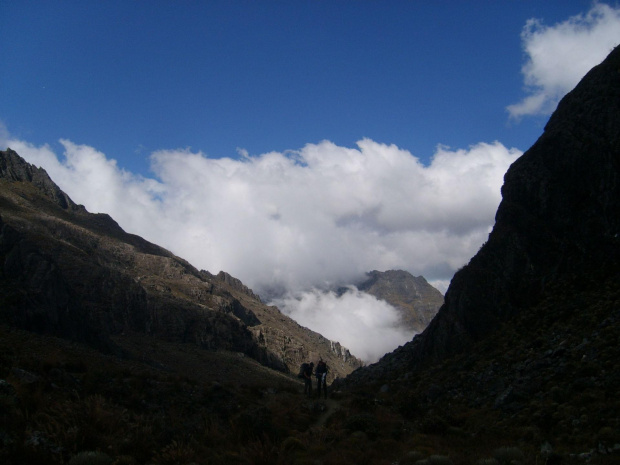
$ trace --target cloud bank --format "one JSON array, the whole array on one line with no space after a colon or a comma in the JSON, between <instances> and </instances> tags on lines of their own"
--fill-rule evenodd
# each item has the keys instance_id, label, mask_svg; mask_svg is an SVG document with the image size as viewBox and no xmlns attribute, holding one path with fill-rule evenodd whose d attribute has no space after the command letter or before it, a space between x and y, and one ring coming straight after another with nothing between
<instances>
[{"instance_id":1,"label":"cloud bank","mask_svg":"<svg viewBox=\"0 0 620 465\"><path fill-rule=\"evenodd\" d=\"M521 35L524 50L528 58L522 69L525 84L529 95L520 102L507 107L510 117L517 118L528 115L546 115L552 113L560 99L577 84L588 71L603 60L620 41L620 7L613 8L605 4L596 3L585 15L578 15L553 26L545 26L539 19L530 19L526 24Z\"/></svg>"},{"instance_id":2,"label":"cloud bank","mask_svg":"<svg viewBox=\"0 0 620 465\"><path fill-rule=\"evenodd\" d=\"M354 287L350 287L343 295L339 296L332 292L327 292L316 289L294 296L290 295L274 300L274 304L287 310L288 314L300 324L309 327L332 340L338 340L346 347L355 350L354 355L370 363L376 362L382 355L411 340L416 333L405 330L399 326L400 317L395 309L384 301L379 300L368 294L361 292ZM358 339L361 334L365 336L363 340Z\"/></svg>"},{"instance_id":3,"label":"cloud bank","mask_svg":"<svg viewBox=\"0 0 620 465\"><path fill-rule=\"evenodd\" d=\"M354 148L342 147L326 141L283 153L273 152L255 156L244 154L238 159L224 158L216 159L188 150L164 150L151 153L152 179L138 176L119 168L115 160L89 146L62 140L63 156L57 155L48 145L40 146L9 138L5 143L35 165L44 167L53 179L74 201L84 204L90 212L108 212L126 231L137 234L174 252L199 268L214 272L225 270L264 296L278 297L279 308L305 325L348 347L353 352L371 361L412 337L395 328L393 310L386 309L386 304L350 291L339 299L328 291L334 286L350 284L371 270L403 269L426 278L444 292L455 270L465 264L488 237L499 201L504 172L522 152L496 143L481 143L459 151L439 146L428 167L406 150L364 139ZM371 351L367 346L369 340L376 340Z\"/></svg>"},{"instance_id":4,"label":"cloud bank","mask_svg":"<svg viewBox=\"0 0 620 465\"><path fill-rule=\"evenodd\" d=\"M127 231L140 235L169 249L201 268L214 272L224 270L238 277L257 291L325 288L346 283L373 269L404 269L433 281L449 280L454 270L466 263L488 235L499 202L503 174L521 152L498 143L481 143L464 150L453 150L439 146L429 166L425 166L412 154L393 145L387 145L364 139L354 148L341 147L327 141L307 145L299 151L217 159L187 150L156 151L151 156L151 166L156 178L144 178L120 169L115 161L92 147L61 139L64 157L59 157L47 146L36 147L23 141L10 140L6 143L31 162L44 167L61 188L90 211L110 213Z\"/></svg>"}]
</instances>

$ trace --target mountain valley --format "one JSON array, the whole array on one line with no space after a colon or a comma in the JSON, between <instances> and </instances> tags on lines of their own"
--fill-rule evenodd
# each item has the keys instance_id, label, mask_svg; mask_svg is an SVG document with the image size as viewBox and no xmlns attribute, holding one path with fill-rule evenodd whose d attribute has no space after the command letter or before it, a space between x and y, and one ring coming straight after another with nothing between
<instances>
[{"instance_id":1,"label":"mountain valley","mask_svg":"<svg viewBox=\"0 0 620 465\"><path fill-rule=\"evenodd\" d=\"M154 244L127 233L106 214L92 214L66 196L45 173L7 149L0 158L0 460L7 464L396 464L407 465L612 464L620 462L620 192L620 46L561 100L539 140L506 172L494 228L478 253L454 276L444 299L425 286L425 280L395 271L370 273L360 288L402 310L421 309L420 315L407 317L407 324L422 331L411 341L367 367L337 343L298 325L274 307L269 307L237 279L224 272L213 276ZM295 375L300 362L321 357L330 364L329 400L303 397L303 384ZM425 294L435 301L438 311L416 300Z\"/></svg>"}]
</instances>

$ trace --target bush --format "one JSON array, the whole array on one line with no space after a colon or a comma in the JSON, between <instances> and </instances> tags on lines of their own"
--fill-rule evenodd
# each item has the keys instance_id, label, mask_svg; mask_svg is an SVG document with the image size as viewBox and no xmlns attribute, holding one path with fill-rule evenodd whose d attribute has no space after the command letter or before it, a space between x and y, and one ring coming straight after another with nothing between
<instances>
[{"instance_id":1,"label":"bush","mask_svg":"<svg viewBox=\"0 0 620 465\"><path fill-rule=\"evenodd\" d=\"M213 463L216 465L251 465L252 463L249 458L244 457L237 452L226 452L219 456L209 463Z\"/></svg>"},{"instance_id":2,"label":"bush","mask_svg":"<svg viewBox=\"0 0 620 465\"><path fill-rule=\"evenodd\" d=\"M289 453L299 451L305 451L307 448L303 442L297 438L293 437L287 437L282 443L281 448L283 452Z\"/></svg>"},{"instance_id":3,"label":"bush","mask_svg":"<svg viewBox=\"0 0 620 465\"><path fill-rule=\"evenodd\" d=\"M136 460L132 457L123 455L124 456L120 456L116 457L112 464L113 465L135 465L137 464Z\"/></svg>"},{"instance_id":4,"label":"bush","mask_svg":"<svg viewBox=\"0 0 620 465\"><path fill-rule=\"evenodd\" d=\"M192 446L180 441L174 440L155 455L154 462L159 465L175 465L179 463L190 463L195 459L196 454Z\"/></svg>"},{"instance_id":5,"label":"bush","mask_svg":"<svg viewBox=\"0 0 620 465\"><path fill-rule=\"evenodd\" d=\"M503 447L495 450L493 455L499 464L504 465L514 465L518 464L523 463L525 457L523 452L519 448L515 447Z\"/></svg>"},{"instance_id":6,"label":"bush","mask_svg":"<svg viewBox=\"0 0 620 465\"><path fill-rule=\"evenodd\" d=\"M412 465L424 459L424 454L418 451L409 451L402 457L399 463L401 465Z\"/></svg>"},{"instance_id":7,"label":"bush","mask_svg":"<svg viewBox=\"0 0 620 465\"><path fill-rule=\"evenodd\" d=\"M609 427L602 427L598 432L598 441L604 444L612 444L620 441L620 433L613 428Z\"/></svg>"},{"instance_id":8,"label":"bush","mask_svg":"<svg viewBox=\"0 0 620 465\"><path fill-rule=\"evenodd\" d=\"M429 465L453 465L453 463L451 459L447 456L439 455L433 455L428 458Z\"/></svg>"},{"instance_id":9,"label":"bush","mask_svg":"<svg viewBox=\"0 0 620 465\"><path fill-rule=\"evenodd\" d=\"M444 419L436 415L432 415L426 418L425 418L421 426L421 431L426 434L445 436L447 433L449 425Z\"/></svg>"},{"instance_id":10,"label":"bush","mask_svg":"<svg viewBox=\"0 0 620 465\"><path fill-rule=\"evenodd\" d=\"M111 465L113 461L111 457L106 454L102 452L96 451L84 451L79 453L74 456L69 460L68 465Z\"/></svg>"},{"instance_id":11,"label":"bush","mask_svg":"<svg viewBox=\"0 0 620 465\"><path fill-rule=\"evenodd\" d=\"M353 415L347 418L345 422L345 428L351 433L355 432L360 431L366 434L369 438L373 439L377 436L379 431L379 427L376 420L374 416L370 414L359 414L357 415Z\"/></svg>"},{"instance_id":12,"label":"bush","mask_svg":"<svg viewBox=\"0 0 620 465\"><path fill-rule=\"evenodd\" d=\"M477 465L499 465L499 464L496 459L492 458L487 458L483 459L480 459L477 463Z\"/></svg>"}]
</instances>

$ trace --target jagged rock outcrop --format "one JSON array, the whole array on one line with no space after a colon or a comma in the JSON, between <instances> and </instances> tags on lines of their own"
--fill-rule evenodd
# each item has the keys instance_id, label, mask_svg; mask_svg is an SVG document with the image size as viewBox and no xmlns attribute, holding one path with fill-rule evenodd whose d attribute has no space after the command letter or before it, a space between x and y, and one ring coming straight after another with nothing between
<instances>
[{"instance_id":1,"label":"jagged rock outcrop","mask_svg":"<svg viewBox=\"0 0 620 465\"><path fill-rule=\"evenodd\" d=\"M496 215L496 223L487 242L465 267L456 273L446 294L445 303L427 329L408 344L387 355L377 364L354 373L350 381L383 377L394 378L454 355L465 352L518 316L523 310L532 308L553 294L546 294L550 289L583 287L585 282L594 287L597 281L608 284L610 277L618 276L615 282L620 284L620 47L616 47L604 62L592 69L573 90L562 99L537 142L512 165L506 174L502 192L503 198ZM603 299L608 291L602 290Z\"/></svg>"},{"instance_id":2,"label":"jagged rock outcrop","mask_svg":"<svg viewBox=\"0 0 620 465\"><path fill-rule=\"evenodd\" d=\"M224 282L229 286L237 291L241 292L255 299L261 301L260 297L256 294L248 287L243 284L240 280L223 271L221 271L215 276L220 280ZM209 272L203 271L205 273Z\"/></svg>"},{"instance_id":3,"label":"jagged rock outcrop","mask_svg":"<svg viewBox=\"0 0 620 465\"><path fill-rule=\"evenodd\" d=\"M422 276L414 277L411 273L401 270L392 270L381 272L374 270L366 274L366 280L357 285L358 289L374 296L379 299L384 300L398 310L401 317L403 326L408 330L420 333L426 328L438 311L444 301L443 295L426 281Z\"/></svg>"},{"instance_id":4,"label":"jagged rock outcrop","mask_svg":"<svg viewBox=\"0 0 620 465\"><path fill-rule=\"evenodd\" d=\"M45 170L23 162L23 159L15 152L8 149L0 160L0 178L13 181L29 182L63 209L78 210L83 210L83 207L75 204L51 179Z\"/></svg>"},{"instance_id":5,"label":"jagged rock outcrop","mask_svg":"<svg viewBox=\"0 0 620 465\"><path fill-rule=\"evenodd\" d=\"M27 163L11 149L0 153L0 211L2 220L0 242L0 286L8 291L3 293L2 322L28 329L113 348L110 337L122 346L122 334L136 332L170 341L196 343L202 348L242 352L271 367L284 371L296 371L303 358L316 354L325 354L334 367L334 375L343 376L362 364L354 357L343 358L341 352L333 353L331 342L297 324L274 307L266 307L255 294L237 279L224 272L215 276L206 271L200 271L170 252L135 235L126 233L108 214L90 214L83 206L76 204L54 184L45 171Z\"/></svg>"}]
</instances>

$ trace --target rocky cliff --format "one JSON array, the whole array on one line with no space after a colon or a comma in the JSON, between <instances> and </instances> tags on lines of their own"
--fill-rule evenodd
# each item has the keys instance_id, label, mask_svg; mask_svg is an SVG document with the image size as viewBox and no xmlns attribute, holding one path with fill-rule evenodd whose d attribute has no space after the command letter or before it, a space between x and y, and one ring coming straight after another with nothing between
<instances>
[{"instance_id":1,"label":"rocky cliff","mask_svg":"<svg viewBox=\"0 0 620 465\"><path fill-rule=\"evenodd\" d=\"M616 47L604 62L592 69L572 92L562 99L537 142L512 165L506 174L495 225L486 243L464 268L456 273L446 294L444 304L427 329L412 341L372 366L356 372L349 381L398 377L478 347L483 340L510 326L525 313L536 321L543 316L531 312L544 302L560 302L584 290L605 300L610 293L609 286L617 288L620 282L620 47ZM565 318L572 318L564 307L554 309ZM571 306L573 312L581 311Z\"/></svg>"},{"instance_id":2,"label":"rocky cliff","mask_svg":"<svg viewBox=\"0 0 620 465\"><path fill-rule=\"evenodd\" d=\"M403 325L406 329L420 333L426 328L438 311L444 301L443 295L426 281L422 276L414 277L411 273L401 270L392 270L381 272L375 270L366 274L365 280L357 285L358 289L387 302L399 311Z\"/></svg>"},{"instance_id":3,"label":"rocky cliff","mask_svg":"<svg viewBox=\"0 0 620 465\"><path fill-rule=\"evenodd\" d=\"M76 204L54 184L45 171L27 163L11 149L0 153L0 251L1 323L90 343L109 350L122 351L123 334L140 333L171 341L194 343L205 349L242 352L270 367L285 371L296 371L300 363L311 357L325 357L332 367L332 376L343 376L362 364L344 348L297 324L274 307L266 307L255 294L237 279L224 272L214 275L206 271L200 271L168 251L137 236L127 233L107 214L90 214L83 206Z\"/></svg>"}]
</instances>

